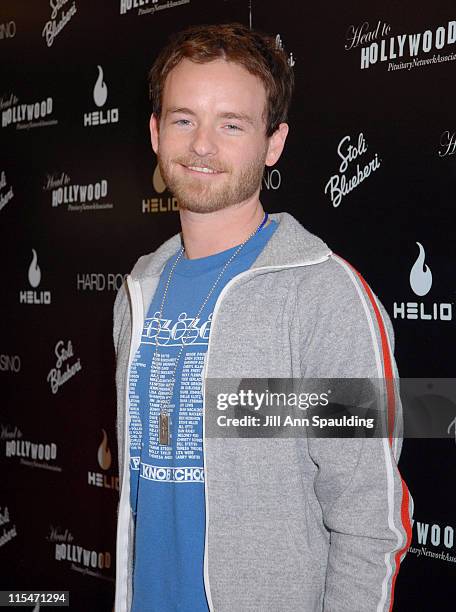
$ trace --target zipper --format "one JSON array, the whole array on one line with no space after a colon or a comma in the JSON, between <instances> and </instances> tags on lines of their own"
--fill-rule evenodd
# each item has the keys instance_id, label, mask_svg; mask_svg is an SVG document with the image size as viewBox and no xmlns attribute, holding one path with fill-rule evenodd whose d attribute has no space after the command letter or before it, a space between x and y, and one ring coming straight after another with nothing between
<instances>
[{"instance_id":1,"label":"zipper","mask_svg":"<svg viewBox=\"0 0 456 612\"><path fill-rule=\"evenodd\" d=\"M121 495L119 505L119 512L117 528L116 553L116 579L115 612L127 612L128 558L128 547L133 544L129 541L130 504L129 497L130 472L129 467L130 463L129 452L130 441L129 436L129 383L131 364L140 342L143 318L143 303L141 287L129 274L126 279L127 291L130 295L131 303L131 316L132 320L130 345L127 372L125 382L125 393L124 404L125 408L124 445L123 453L124 461Z\"/></svg>"},{"instance_id":2,"label":"zipper","mask_svg":"<svg viewBox=\"0 0 456 612\"><path fill-rule=\"evenodd\" d=\"M125 388L124 460L124 472L122 476L122 491L119 506L119 512L117 530L116 557L116 579L115 612L127 612L127 606L129 523L130 518L129 499L129 466L129 420L128 403L129 383L131 364L140 342L142 326L144 315L142 292L139 282L128 275L126 279L127 289L131 299L131 306L132 328ZM203 367L202 377L203 403L203 428L203 456L205 503L205 518L204 569L204 585L210 612L214 612L214 606L212 600L210 589L208 567L208 529L209 515L205 439L205 386L204 382L208 370L211 341L212 334L209 334L208 346ZM255 274L260 271L286 269L322 263L329 258L330 253L320 258L306 263L258 267L247 270L235 276L224 286L215 303L212 317L211 330L214 325L221 302L230 287L241 278ZM126 524L126 529L121 530Z\"/></svg>"},{"instance_id":3,"label":"zipper","mask_svg":"<svg viewBox=\"0 0 456 612\"><path fill-rule=\"evenodd\" d=\"M204 569L203 573L206 596L210 612L214 612L214 606L212 600L210 589L208 568L209 564L208 553L208 529L209 517L208 494L206 463L205 434L205 380L208 369L211 340L213 334L209 332L208 346L204 362L202 375L203 403L202 413L203 419L202 427L203 431L203 458L204 478L205 500L205 531L204 554ZM296 264L278 265L264 266L244 271L233 277L223 288L216 301L212 315L211 330L213 329L222 298L224 297L231 286L242 277L250 275L254 276L257 272L265 270L276 270L307 266L322 263L330 258L331 252L313 261Z\"/></svg>"}]
</instances>

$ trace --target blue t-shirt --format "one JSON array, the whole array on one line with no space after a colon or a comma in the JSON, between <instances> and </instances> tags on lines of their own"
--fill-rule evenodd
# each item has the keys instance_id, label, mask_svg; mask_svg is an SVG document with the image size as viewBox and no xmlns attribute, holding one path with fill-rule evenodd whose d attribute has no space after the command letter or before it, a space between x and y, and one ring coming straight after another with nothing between
<instances>
[{"instance_id":1,"label":"blue t-shirt","mask_svg":"<svg viewBox=\"0 0 456 612\"><path fill-rule=\"evenodd\" d=\"M238 246L211 256L189 260L181 257L174 271L162 313L161 329L157 335L158 318L164 290L172 266L176 260L178 252L169 259L165 266L145 320L140 345L132 363L129 384L130 436L130 500L136 523L135 555L133 579L133 612L208 612L208 607L204 589L203 570L205 524L205 510L202 429L202 368L208 344L213 308L222 289L229 280L251 266L277 227L276 222L272 221L250 239L228 266L194 325L189 327L223 267ZM158 417L161 405L170 416L170 446L158 445ZM184 346L177 365L172 400L169 404L170 384L183 341ZM157 342L158 346L153 369L152 364Z\"/></svg>"}]
</instances>

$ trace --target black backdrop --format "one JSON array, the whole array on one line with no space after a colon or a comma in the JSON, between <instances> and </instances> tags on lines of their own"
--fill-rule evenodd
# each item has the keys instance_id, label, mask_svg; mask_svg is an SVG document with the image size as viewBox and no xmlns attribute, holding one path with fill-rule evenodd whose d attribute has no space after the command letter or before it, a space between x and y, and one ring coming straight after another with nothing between
<instances>
[{"instance_id":1,"label":"black backdrop","mask_svg":"<svg viewBox=\"0 0 456 612\"><path fill-rule=\"evenodd\" d=\"M456 176L455 106L456 12L450 0L430 3L384 1L311 3L230 0L122 0L95 3L88 0L3 0L0 6L0 256L2 279L2 307L0 346L0 589L69 589L72 610L112 610L115 568L115 528L118 484L111 330L114 292L139 255L149 252L179 229L177 206L158 175L147 131L150 110L146 80L148 69L170 33L191 24L239 21L275 35L286 50L297 77L286 150L275 168L266 170L260 197L267 211L289 211L363 273L388 310L395 328L397 364L402 377L453 377L453 350L455 345L453 205ZM404 561L396 586L395 610L453 610L455 595L455 440L405 440L400 466L415 502L412 550ZM346 195L337 191L345 181Z\"/></svg>"}]
</instances>

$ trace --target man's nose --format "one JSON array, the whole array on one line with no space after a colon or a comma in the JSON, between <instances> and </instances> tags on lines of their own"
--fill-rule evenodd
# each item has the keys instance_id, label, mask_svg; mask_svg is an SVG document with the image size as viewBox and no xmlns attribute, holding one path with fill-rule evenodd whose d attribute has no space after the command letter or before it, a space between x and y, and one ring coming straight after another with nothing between
<instances>
[{"instance_id":1,"label":"man's nose","mask_svg":"<svg viewBox=\"0 0 456 612\"><path fill-rule=\"evenodd\" d=\"M218 146L217 146L215 130L209 126L199 125L193 132L191 143L191 149L199 156L203 157L209 155L215 155L218 151Z\"/></svg>"}]
</instances>

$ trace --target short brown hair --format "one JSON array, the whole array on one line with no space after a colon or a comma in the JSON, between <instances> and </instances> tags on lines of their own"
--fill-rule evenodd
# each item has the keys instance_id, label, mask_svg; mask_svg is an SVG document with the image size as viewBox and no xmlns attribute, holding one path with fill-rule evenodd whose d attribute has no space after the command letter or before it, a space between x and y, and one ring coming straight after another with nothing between
<instances>
[{"instance_id":1,"label":"short brown hair","mask_svg":"<svg viewBox=\"0 0 456 612\"><path fill-rule=\"evenodd\" d=\"M287 120L294 84L293 70L289 65L284 50L278 47L274 38L260 32L251 30L239 23L204 25L193 26L172 35L168 43L160 52L149 73L149 89L153 111L157 117L161 116L163 91L166 78L171 71L184 57L196 63L205 63L221 58L241 65L250 73L260 78L265 88L267 100L265 123L266 123L266 136L270 137L282 122Z\"/></svg>"}]
</instances>

